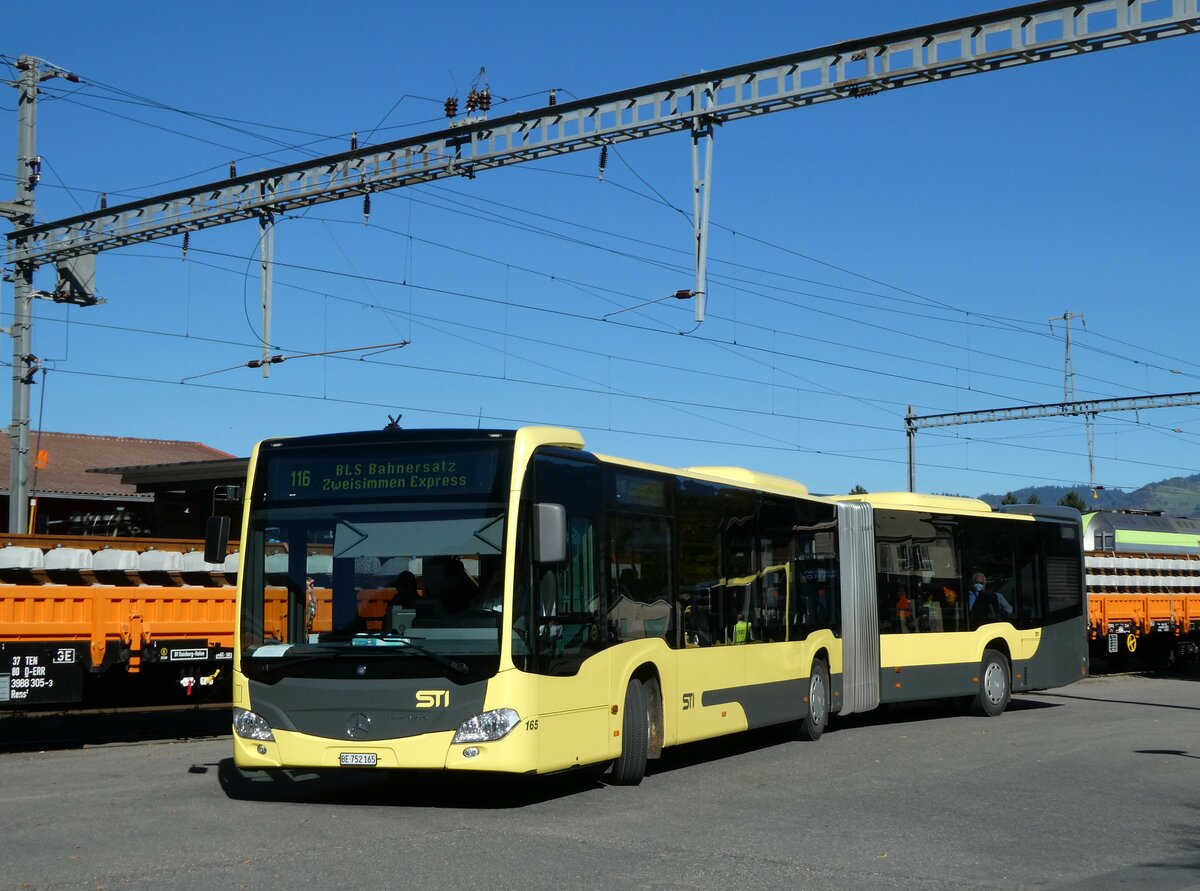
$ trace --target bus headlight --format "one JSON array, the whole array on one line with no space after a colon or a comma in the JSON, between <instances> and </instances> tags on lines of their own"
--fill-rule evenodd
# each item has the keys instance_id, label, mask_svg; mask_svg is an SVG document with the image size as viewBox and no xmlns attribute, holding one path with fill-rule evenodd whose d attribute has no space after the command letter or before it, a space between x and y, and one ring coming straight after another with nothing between
<instances>
[{"instance_id":1,"label":"bus headlight","mask_svg":"<svg viewBox=\"0 0 1200 891\"><path fill-rule=\"evenodd\" d=\"M492 741L501 739L520 723L520 717L515 710L508 708L501 708L471 717L460 725L453 739L453 743L468 743Z\"/></svg>"},{"instance_id":2,"label":"bus headlight","mask_svg":"<svg viewBox=\"0 0 1200 891\"><path fill-rule=\"evenodd\" d=\"M233 711L233 727L236 734L241 738L264 741L274 741L273 732L266 720L254 712L235 707Z\"/></svg>"}]
</instances>

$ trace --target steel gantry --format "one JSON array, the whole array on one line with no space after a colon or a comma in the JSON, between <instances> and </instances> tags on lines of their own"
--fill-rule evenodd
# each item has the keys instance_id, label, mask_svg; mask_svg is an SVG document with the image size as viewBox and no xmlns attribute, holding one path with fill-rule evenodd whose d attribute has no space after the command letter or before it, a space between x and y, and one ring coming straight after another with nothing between
<instances>
[{"instance_id":1,"label":"steel gantry","mask_svg":"<svg viewBox=\"0 0 1200 891\"><path fill-rule=\"evenodd\" d=\"M78 298L79 280L91 281L89 260L102 251L255 218L268 228L274 216L303 207L458 176L470 178L485 170L667 133L688 132L693 139L694 209L696 276L693 292L697 322L703 319L706 295L705 256L714 127L731 121L792 109L1189 34L1200 30L1199 0L1048 0L809 50L497 118L466 117L439 131L220 181L36 225L21 225L9 234L7 260L16 279L49 262L60 268L60 291ZM22 507L26 490L23 476L28 445L28 387L14 398L11 505ZM14 381L24 372L14 343ZM10 529L24 527L17 519L10 506ZM85 258L81 277L73 258ZM29 309L18 305L14 310L20 319Z\"/></svg>"},{"instance_id":2,"label":"steel gantry","mask_svg":"<svg viewBox=\"0 0 1200 891\"><path fill-rule=\"evenodd\" d=\"M920 416L914 415L910 405L905 418L908 456L908 479L909 491L915 491L915 434L918 429L965 425L969 424L1053 417L1084 417L1091 420L1100 413L1200 405L1200 392L1181 393L1017 406L985 410Z\"/></svg>"}]
</instances>

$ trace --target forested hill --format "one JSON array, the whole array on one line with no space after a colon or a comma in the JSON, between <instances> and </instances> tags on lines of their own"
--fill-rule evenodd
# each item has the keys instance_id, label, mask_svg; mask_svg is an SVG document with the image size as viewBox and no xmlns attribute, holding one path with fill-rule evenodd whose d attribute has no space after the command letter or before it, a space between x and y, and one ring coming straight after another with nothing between
<instances>
[{"instance_id":1,"label":"forested hill","mask_svg":"<svg viewBox=\"0 0 1200 891\"><path fill-rule=\"evenodd\" d=\"M1032 487L1012 490L1012 494L1021 502L1028 502L1033 495L1041 504L1055 504L1070 491L1075 490L1090 507L1101 509L1133 509L1159 511L1168 516L1200 517L1200 474L1172 478L1149 484L1135 491L1130 492L1102 489L1096 492L1097 498L1093 500L1088 486L1082 483L1072 487ZM984 494L977 497L994 506L998 505L1006 492Z\"/></svg>"}]
</instances>

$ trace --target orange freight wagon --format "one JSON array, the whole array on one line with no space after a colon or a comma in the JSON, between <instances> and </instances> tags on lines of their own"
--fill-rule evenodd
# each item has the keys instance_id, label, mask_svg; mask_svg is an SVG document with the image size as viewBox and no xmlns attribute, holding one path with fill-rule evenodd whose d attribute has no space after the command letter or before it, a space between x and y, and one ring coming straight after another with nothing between
<instances>
[{"instance_id":1,"label":"orange freight wagon","mask_svg":"<svg viewBox=\"0 0 1200 891\"><path fill-rule=\"evenodd\" d=\"M158 539L99 539L84 537L6 536L0 549L0 708L78 702L82 698L84 675L112 672L166 674L177 679L183 692L223 679L232 658L235 610L236 553L223 564L205 564L200 542Z\"/></svg>"},{"instance_id":2,"label":"orange freight wagon","mask_svg":"<svg viewBox=\"0 0 1200 891\"><path fill-rule=\"evenodd\" d=\"M1194 657L1200 650L1200 556L1177 553L1121 553L1089 551L1084 553L1087 577L1089 629L1093 644L1110 655L1124 656L1147 651L1152 660L1168 663L1181 656Z\"/></svg>"}]
</instances>

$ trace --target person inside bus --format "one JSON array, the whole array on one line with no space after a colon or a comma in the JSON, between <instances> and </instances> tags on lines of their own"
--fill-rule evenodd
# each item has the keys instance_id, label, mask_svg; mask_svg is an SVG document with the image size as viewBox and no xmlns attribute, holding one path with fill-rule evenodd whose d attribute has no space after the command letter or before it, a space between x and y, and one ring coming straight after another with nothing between
<instances>
[{"instance_id":1,"label":"person inside bus","mask_svg":"<svg viewBox=\"0 0 1200 891\"><path fill-rule=\"evenodd\" d=\"M311 576L307 576L305 580L306 616L306 629L310 634L313 630L317 612L317 597L315 589L315 579Z\"/></svg>"},{"instance_id":2,"label":"person inside bus","mask_svg":"<svg viewBox=\"0 0 1200 891\"><path fill-rule=\"evenodd\" d=\"M904 585L898 585L897 590L896 611L899 627L902 632L909 632L913 630L910 624L911 603L908 596L907 587Z\"/></svg>"},{"instance_id":3,"label":"person inside bus","mask_svg":"<svg viewBox=\"0 0 1200 891\"><path fill-rule=\"evenodd\" d=\"M812 610L811 620L810 624L814 624L818 627L828 627L831 616L827 595L825 587L819 587L811 604Z\"/></svg>"},{"instance_id":4,"label":"person inside bus","mask_svg":"<svg viewBox=\"0 0 1200 891\"><path fill-rule=\"evenodd\" d=\"M967 596L967 612L973 628L987 623L1011 618L1013 614L1013 607L1001 592L988 588L986 576L980 571L972 576L972 585Z\"/></svg>"},{"instance_id":5,"label":"person inside bus","mask_svg":"<svg viewBox=\"0 0 1200 891\"><path fill-rule=\"evenodd\" d=\"M944 627L948 630L955 631L961 630L962 626L958 590L950 585L942 584L943 620Z\"/></svg>"},{"instance_id":6,"label":"person inside bus","mask_svg":"<svg viewBox=\"0 0 1200 891\"><path fill-rule=\"evenodd\" d=\"M460 612L469 608L479 593L477 584L467 571L462 560L455 558L449 562L446 583L442 596L443 604L448 612Z\"/></svg>"},{"instance_id":7,"label":"person inside bus","mask_svg":"<svg viewBox=\"0 0 1200 891\"><path fill-rule=\"evenodd\" d=\"M917 584L917 591L918 612L921 631L940 632L944 630L942 605L940 601L940 588L932 584Z\"/></svg>"},{"instance_id":8,"label":"person inside bus","mask_svg":"<svg viewBox=\"0 0 1200 891\"><path fill-rule=\"evenodd\" d=\"M751 640L751 624L745 620L744 613L739 612L737 615L737 620L733 628L733 640L734 644L745 644Z\"/></svg>"},{"instance_id":9,"label":"person inside bus","mask_svg":"<svg viewBox=\"0 0 1200 891\"><path fill-rule=\"evenodd\" d=\"M391 586L396 590L384 610L382 631L402 633L411 622L419 597L416 577L411 571L403 570L397 577ZM409 617L406 621L404 615Z\"/></svg>"},{"instance_id":10,"label":"person inside bus","mask_svg":"<svg viewBox=\"0 0 1200 891\"><path fill-rule=\"evenodd\" d=\"M821 586L814 590L809 589L799 599L802 609L793 615L792 622L793 630L798 633L806 633L812 629L830 627L831 614L829 601L825 587Z\"/></svg>"},{"instance_id":11,"label":"person inside bus","mask_svg":"<svg viewBox=\"0 0 1200 891\"><path fill-rule=\"evenodd\" d=\"M391 599L391 605L409 609L414 607L419 597L416 576L410 570L405 570L399 573L392 585L396 592Z\"/></svg>"}]
</instances>

